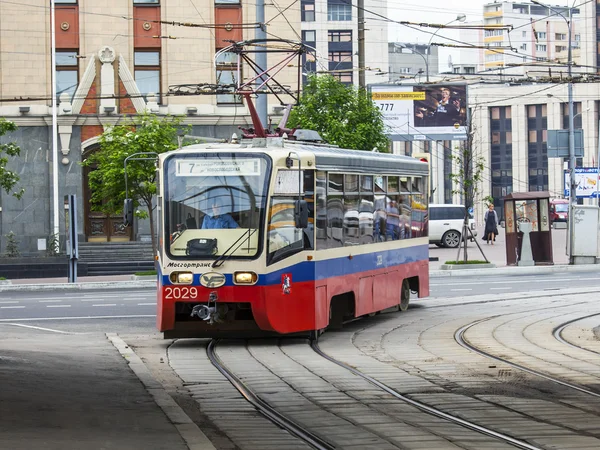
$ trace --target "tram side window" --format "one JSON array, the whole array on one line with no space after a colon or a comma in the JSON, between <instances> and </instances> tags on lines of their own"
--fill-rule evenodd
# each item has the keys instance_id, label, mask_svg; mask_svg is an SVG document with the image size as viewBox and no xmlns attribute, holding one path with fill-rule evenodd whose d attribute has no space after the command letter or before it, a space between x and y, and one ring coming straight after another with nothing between
<instances>
[{"instance_id":1,"label":"tram side window","mask_svg":"<svg viewBox=\"0 0 600 450\"><path fill-rule=\"evenodd\" d=\"M268 245L267 264L272 264L288 257L305 249L312 249L314 244L314 171L304 171L303 180L304 193L303 197L308 202L309 222L307 229L296 228L295 223L294 209L296 200L298 200L298 195L282 194L275 193L271 200L268 229Z\"/></svg>"},{"instance_id":2,"label":"tram side window","mask_svg":"<svg viewBox=\"0 0 600 450\"><path fill-rule=\"evenodd\" d=\"M374 239L374 206L373 183L373 176L369 175L360 175L360 192L359 215L359 240L360 244L365 244L372 243Z\"/></svg>"},{"instance_id":3,"label":"tram side window","mask_svg":"<svg viewBox=\"0 0 600 450\"><path fill-rule=\"evenodd\" d=\"M327 197L327 248L334 248L343 246L344 239L343 232L343 220L344 216L343 195L343 174L329 174L328 178Z\"/></svg>"},{"instance_id":4,"label":"tram side window","mask_svg":"<svg viewBox=\"0 0 600 450\"><path fill-rule=\"evenodd\" d=\"M412 224L412 213L410 189L409 189L411 177L400 177L398 200L398 206L400 213L400 219L402 226L400 232L400 239L410 239L412 236L411 232Z\"/></svg>"},{"instance_id":5,"label":"tram side window","mask_svg":"<svg viewBox=\"0 0 600 450\"><path fill-rule=\"evenodd\" d=\"M359 208L359 196L358 194L359 176L347 174L344 177L344 191L343 204L344 208L343 225L343 245L346 246L358 245L360 243L359 236L359 223L360 219Z\"/></svg>"},{"instance_id":6,"label":"tram side window","mask_svg":"<svg viewBox=\"0 0 600 450\"><path fill-rule=\"evenodd\" d=\"M325 172L320 171L316 173L316 219L315 223L317 244L317 249L326 248L327 244L327 204L326 187L327 177Z\"/></svg>"},{"instance_id":7,"label":"tram side window","mask_svg":"<svg viewBox=\"0 0 600 450\"><path fill-rule=\"evenodd\" d=\"M418 237L427 236L427 197L424 190L424 183L425 179L421 177L413 177L411 190L412 218L411 236L415 238Z\"/></svg>"}]
</instances>

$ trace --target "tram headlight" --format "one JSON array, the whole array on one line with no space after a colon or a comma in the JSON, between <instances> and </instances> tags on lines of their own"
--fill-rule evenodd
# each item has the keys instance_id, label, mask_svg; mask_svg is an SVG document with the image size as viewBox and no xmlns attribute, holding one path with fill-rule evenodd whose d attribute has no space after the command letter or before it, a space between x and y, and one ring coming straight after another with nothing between
<instances>
[{"instance_id":1,"label":"tram headlight","mask_svg":"<svg viewBox=\"0 0 600 450\"><path fill-rule=\"evenodd\" d=\"M256 273L252 272L248 272L244 271L245 272L235 272L234 275L234 280L235 284L246 284L251 285L256 283L258 279L258 275Z\"/></svg>"},{"instance_id":2,"label":"tram headlight","mask_svg":"<svg viewBox=\"0 0 600 450\"><path fill-rule=\"evenodd\" d=\"M189 272L174 272L170 274L170 281L175 284L192 284L193 280L193 273Z\"/></svg>"}]
</instances>

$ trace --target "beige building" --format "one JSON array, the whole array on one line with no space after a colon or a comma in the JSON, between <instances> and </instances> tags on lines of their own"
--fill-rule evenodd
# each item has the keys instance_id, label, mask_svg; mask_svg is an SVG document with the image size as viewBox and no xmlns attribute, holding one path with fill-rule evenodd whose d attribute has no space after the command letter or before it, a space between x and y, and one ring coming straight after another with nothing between
<instances>
[{"instance_id":1,"label":"beige building","mask_svg":"<svg viewBox=\"0 0 600 450\"><path fill-rule=\"evenodd\" d=\"M147 223L141 222L135 231L122 231L120 217L102 217L90 207L86 172L78 163L96 149L98 138L106 126L119 122L125 116L148 111L162 115L171 114L185 115L185 123L192 125L194 135L229 138L238 127L251 124L247 106L241 98L223 90L215 95L217 87L246 81L254 77L254 73L246 63L238 76L236 53L225 51L231 43L254 38L257 29L255 3L241 0L216 0L212 2L181 0L55 0L55 30L51 26L51 1L24 0L17 2L0 2L0 116L16 123L20 129L9 138L21 145L21 158L8 167L18 172L26 192L22 200L18 200L4 192L0 192L0 237L12 230L18 236L22 254L37 254L40 239L45 240L60 224L61 234L64 227L62 198L67 194L77 194L79 205L80 241L140 240L148 237ZM291 0L265 4L266 33L269 39L299 40L300 6ZM297 93L298 67L297 58L276 74L277 81ZM52 97L53 91L52 41L56 43L56 86L58 102L57 138L53 141ZM280 100L268 94L268 112L276 125L281 117ZM171 88L178 85L193 85L186 93L194 92L194 86L203 85L203 95L172 95ZM284 53L268 53L268 66L272 66L285 57ZM286 50L285 44L270 43L266 45ZM293 103L291 96L282 95L281 102ZM4 242L0 238L0 255L4 249Z\"/></svg>"}]
</instances>

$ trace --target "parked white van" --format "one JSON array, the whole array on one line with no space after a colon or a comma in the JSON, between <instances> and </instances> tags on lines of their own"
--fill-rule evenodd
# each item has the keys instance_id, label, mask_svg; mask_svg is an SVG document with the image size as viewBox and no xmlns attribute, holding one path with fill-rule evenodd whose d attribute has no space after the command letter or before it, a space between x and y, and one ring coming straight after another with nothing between
<instances>
[{"instance_id":1,"label":"parked white van","mask_svg":"<svg viewBox=\"0 0 600 450\"><path fill-rule=\"evenodd\" d=\"M466 211L464 205L444 204L429 204L429 242L440 247L447 247L454 248L458 247L461 241L461 235L463 223ZM478 235L475 227L475 222L473 218L469 218L469 225L474 237ZM469 239L474 240L472 239L469 234Z\"/></svg>"}]
</instances>

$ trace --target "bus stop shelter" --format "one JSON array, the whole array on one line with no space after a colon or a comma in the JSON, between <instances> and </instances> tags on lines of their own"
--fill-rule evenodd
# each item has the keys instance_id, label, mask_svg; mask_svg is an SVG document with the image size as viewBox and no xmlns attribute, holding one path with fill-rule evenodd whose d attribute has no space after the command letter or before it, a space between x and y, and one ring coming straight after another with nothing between
<instances>
[{"instance_id":1,"label":"bus stop shelter","mask_svg":"<svg viewBox=\"0 0 600 450\"><path fill-rule=\"evenodd\" d=\"M506 229L506 247L507 265L527 265L527 262L531 261L530 265L554 265L553 257L551 227L549 213L550 192L546 191L537 191L535 192L512 193L504 197L504 213ZM530 249L522 246L525 243L530 245Z\"/></svg>"}]
</instances>

